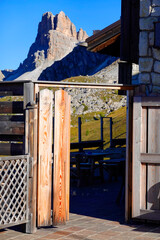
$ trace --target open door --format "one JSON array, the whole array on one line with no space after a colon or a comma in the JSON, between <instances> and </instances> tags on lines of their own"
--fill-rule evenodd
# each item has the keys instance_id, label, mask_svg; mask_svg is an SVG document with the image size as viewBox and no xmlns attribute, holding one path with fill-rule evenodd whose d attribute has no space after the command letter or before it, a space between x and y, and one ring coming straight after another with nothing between
<instances>
[{"instance_id":1,"label":"open door","mask_svg":"<svg viewBox=\"0 0 160 240\"><path fill-rule=\"evenodd\" d=\"M156 97L134 97L133 104L133 158L132 185L132 217L137 218L149 220L160 220L160 98Z\"/></svg>"},{"instance_id":2,"label":"open door","mask_svg":"<svg viewBox=\"0 0 160 240\"><path fill-rule=\"evenodd\" d=\"M69 218L69 205L70 183L69 185L70 177L70 96L64 90L60 90L55 92L55 100L54 133L54 149L53 166L52 163L52 151L53 129L52 123L53 121L53 92L48 89L42 89L39 94L39 113L38 136L38 174L37 187L38 191L37 196L37 227L55 225L59 223L65 223ZM53 204L53 217L51 213L52 209ZM53 178L53 184L51 183Z\"/></svg>"}]
</instances>

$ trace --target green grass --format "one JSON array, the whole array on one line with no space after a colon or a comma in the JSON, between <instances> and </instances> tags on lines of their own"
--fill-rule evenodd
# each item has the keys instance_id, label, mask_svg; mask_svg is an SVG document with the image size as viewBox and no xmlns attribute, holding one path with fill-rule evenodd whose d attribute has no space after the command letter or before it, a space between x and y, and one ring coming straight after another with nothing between
<instances>
[{"instance_id":1,"label":"green grass","mask_svg":"<svg viewBox=\"0 0 160 240\"><path fill-rule=\"evenodd\" d=\"M71 128L71 142L78 142L78 117L80 117L81 117L82 123L82 141L97 140L99 140L101 136L100 135L100 118L96 118L99 120L94 120L94 118L93 118L95 114L98 114L98 112L93 112L83 115L81 115L77 117L73 116L71 120L72 127ZM113 138L125 138L126 136L126 107L122 107L108 115L107 117L112 117L113 124L112 133L113 134ZM109 146L110 136L110 122L109 118L104 118L104 146L107 147ZM102 113L105 114L105 111Z\"/></svg>"}]
</instances>

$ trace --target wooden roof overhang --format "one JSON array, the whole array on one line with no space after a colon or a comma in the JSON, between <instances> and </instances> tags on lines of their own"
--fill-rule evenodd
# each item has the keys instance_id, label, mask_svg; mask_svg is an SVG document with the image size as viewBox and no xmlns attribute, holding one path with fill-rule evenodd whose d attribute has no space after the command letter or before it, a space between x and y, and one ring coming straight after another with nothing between
<instances>
[{"instance_id":1,"label":"wooden roof overhang","mask_svg":"<svg viewBox=\"0 0 160 240\"><path fill-rule=\"evenodd\" d=\"M87 45L88 43L88 47L87 49L92 52L96 52L113 56L120 57L120 45L121 27L121 22L119 19L118 21L112 24L100 31L90 37L86 39Z\"/></svg>"}]
</instances>

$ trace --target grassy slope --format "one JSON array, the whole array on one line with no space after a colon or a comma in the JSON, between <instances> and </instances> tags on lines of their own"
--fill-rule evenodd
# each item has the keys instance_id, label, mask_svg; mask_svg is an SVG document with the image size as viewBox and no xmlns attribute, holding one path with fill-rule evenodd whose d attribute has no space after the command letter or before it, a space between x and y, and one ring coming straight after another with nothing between
<instances>
[{"instance_id":1,"label":"grassy slope","mask_svg":"<svg viewBox=\"0 0 160 240\"><path fill-rule=\"evenodd\" d=\"M82 116L82 139L83 141L92 140L96 140L100 139L100 119L98 120L94 120L93 117L95 113L92 113L80 116L81 118ZM113 138L125 138L126 134L126 107L123 107L115 111L108 115L108 117L112 117L113 123ZM104 120L104 139L106 148L109 144L110 136L110 127L109 120L110 119L106 118ZM71 142L77 142L78 140L78 128L77 124L74 128L72 124L71 131ZM72 123L76 121L77 118L74 117L74 121L72 118Z\"/></svg>"}]
</instances>

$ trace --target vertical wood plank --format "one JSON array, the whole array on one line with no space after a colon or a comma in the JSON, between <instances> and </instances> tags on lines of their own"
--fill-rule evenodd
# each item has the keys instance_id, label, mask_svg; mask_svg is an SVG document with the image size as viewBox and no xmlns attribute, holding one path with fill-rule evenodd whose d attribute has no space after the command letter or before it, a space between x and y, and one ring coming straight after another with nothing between
<instances>
[{"instance_id":1,"label":"vertical wood plank","mask_svg":"<svg viewBox=\"0 0 160 240\"><path fill-rule=\"evenodd\" d=\"M51 184L52 162L52 127L53 103L53 93L51 90L45 89L39 92L39 127L38 131L39 135L38 142L38 190L37 211L38 209L37 216L37 222L38 226L47 226L51 225Z\"/></svg>"},{"instance_id":2,"label":"vertical wood plank","mask_svg":"<svg viewBox=\"0 0 160 240\"><path fill-rule=\"evenodd\" d=\"M66 143L66 147L64 147L64 149L65 151L63 153L65 166L64 170L65 176L65 194L66 212L66 220L69 220L69 213L70 195L70 107L71 97L66 93L66 100L65 117L64 130L63 147Z\"/></svg>"},{"instance_id":3,"label":"vertical wood plank","mask_svg":"<svg viewBox=\"0 0 160 240\"><path fill-rule=\"evenodd\" d=\"M141 164L141 167L140 172L141 170L140 177L140 208L142 209L146 209L146 178L147 171L146 164ZM141 134L141 151L142 153L146 153L147 151L147 120L147 108L142 108L142 117Z\"/></svg>"},{"instance_id":4,"label":"vertical wood plank","mask_svg":"<svg viewBox=\"0 0 160 240\"><path fill-rule=\"evenodd\" d=\"M37 106L33 101L34 97L34 84L32 83L26 84L25 82L24 87L24 99L25 119L25 154L29 154L33 162L31 163L32 165L29 181L28 203L29 213L29 221L26 225L26 232L29 233L34 233L36 230L37 225L36 224L37 197L37 117L38 113ZM26 92L30 89L31 90L29 94ZM31 103L33 104L28 104Z\"/></svg>"},{"instance_id":5,"label":"vertical wood plank","mask_svg":"<svg viewBox=\"0 0 160 240\"><path fill-rule=\"evenodd\" d=\"M127 222L130 218L131 219L132 198L132 136L133 118L133 92L127 91L127 107L126 124L127 122L126 131L126 160L125 183L125 219Z\"/></svg>"},{"instance_id":6,"label":"vertical wood plank","mask_svg":"<svg viewBox=\"0 0 160 240\"><path fill-rule=\"evenodd\" d=\"M66 222L69 217L69 181L70 175L69 171L70 167L70 98L68 95L68 93L62 90L60 90L55 92L55 111L54 124L55 128L54 135L54 174L53 185L54 183L53 192L53 225L61 224Z\"/></svg>"},{"instance_id":7,"label":"vertical wood plank","mask_svg":"<svg viewBox=\"0 0 160 240\"><path fill-rule=\"evenodd\" d=\"M133 106L133 162L132 181L132 217L136 217L140 215L140 152L141 134L141 120L142 118L141 97L134 97Z\"/></svg>"},{"instance_id":8,"label":"vertical wood plank","mask_svg":"<svg viewBox=\"0 0 160 240\"><path fill-rule=\"evenodd\" d=\"M150 210L160 210L159 190L160 174L160 166L157 164L148 164L148 168L147 187L147 209ZM158 107L149 107L148 114L148 153L160 153L160 127L159 129L160 123L160 108Z\"/></svg>"}]
</instances>

